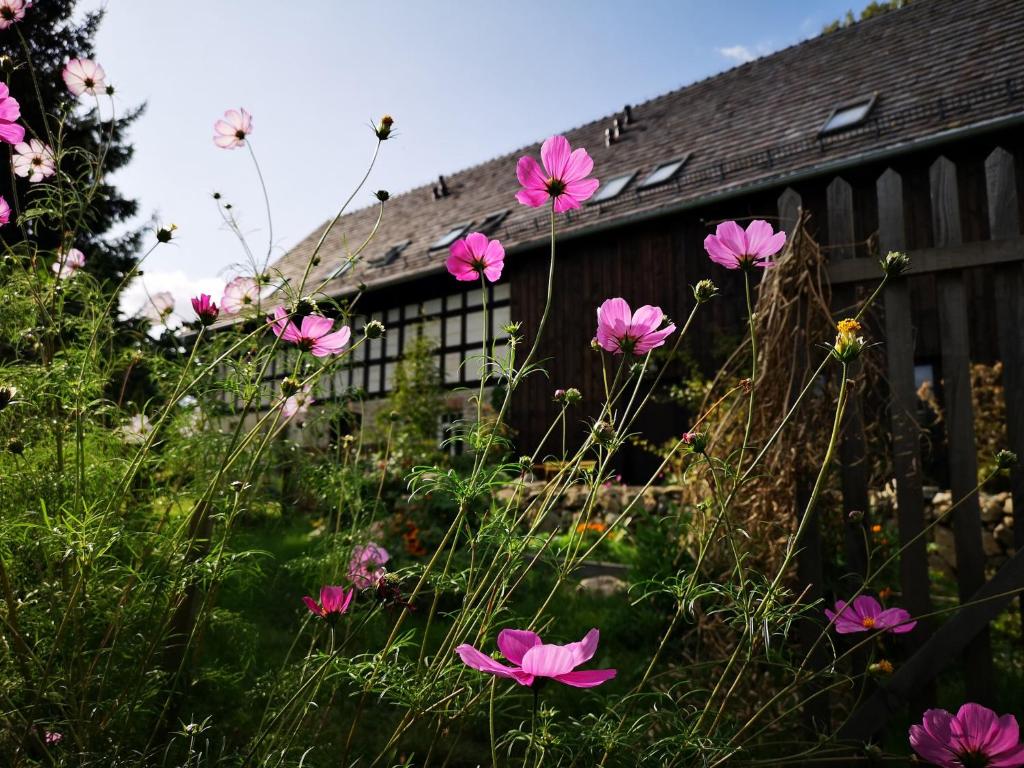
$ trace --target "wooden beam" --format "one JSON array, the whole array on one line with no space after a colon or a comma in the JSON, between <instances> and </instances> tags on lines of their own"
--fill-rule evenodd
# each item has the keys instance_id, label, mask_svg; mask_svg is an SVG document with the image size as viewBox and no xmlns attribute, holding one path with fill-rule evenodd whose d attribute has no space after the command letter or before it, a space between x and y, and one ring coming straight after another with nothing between
<instances>
[{"instance_id":1,"label":"wooden beam","mask_svg":"<svg viewBox=\"0 0 1024 768\"><path fill-rule=\"evenodd\" d=\"M909 275L1024 262L1024 237L1010 240L994 240L970 242L947 247L940 247L911 251ZM869 257L831 263L828 268L829 281L834 286L850 283L868 283L880 281L883 276L881 268L877 261Z\"/></svg>"}]
</instances>

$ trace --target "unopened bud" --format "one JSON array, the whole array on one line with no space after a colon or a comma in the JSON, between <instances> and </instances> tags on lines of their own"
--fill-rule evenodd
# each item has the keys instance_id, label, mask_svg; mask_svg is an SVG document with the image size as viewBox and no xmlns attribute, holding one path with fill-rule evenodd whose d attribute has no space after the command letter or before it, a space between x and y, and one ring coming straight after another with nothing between
<instances>
[{"instance_id":1,"label":"unopened bud","mask_svg":"<svg viewBox=\"0 0 1024 768\"><path fill-rule=\"evenodd\" d=\"M14 401L18 391L13 387L6 387L0 387L0 411L4 410L9 405Z\"/></svg>"},{"instance_id":2,"label":"unopened bud","mask_svg":"<svg viewBox=\"0 0 1024 768\"><path fill-rule=\"evenodd\" d=\"M1018 457L1016 453L1008 450L1000 450L996 455L996 461L999 469L1009 469L1014 467L1018 462Z\"/></svg>"},{"instance_id":3,"label":"unopened bud","mask_svg":"<svg viewBox=\"0 0 1024 768\"><path fill-rule=\"evenodd\" d=\"M177 229L177 225L172 223L167 227L157 228L156 237L159 243L167 243L171 241L175 230Z\"/></svg>"},{"instance_id":4,"label":"unopened bud","mask_svg":"<svg viewBox=\"0 0 1024 768\"><path fill-rule=\"evenodd\" d=\"M860 354L866 343L863 337L858 335L863 326L855 319L843 319L837 325L837 334L832 353L835 358L841 362L847 363L856 359Z\"/></svg>"},{"instance_id":5,"label":"unopened bud","mask_svg":"<svg viewBox=\"0 0 1024 768\"><path fill-rule=\"evenodd\" d=\"M881 266L884 273L888 276L896 276L904 273L909 269L910 259L906 253L898 251L889 251L881 260Z\"/></svg>"},{"instance_id":6,"label":"unopened bud","mask_svg":"<svg viewBox=\"0 0 1024 768\"><path fill-rule=\"evenodd\" d=\"M705 303L718 294L718 289L712 281L708 279L704 279L697 282L693 289L693 294L696 301L699 304Z\"/></svg>"},{"instance_id":7,"label":"unopened bud","mask_svg":"<svg viewBox=\"0 0 1024 768\"><path fill-rule=\"evenodd\" d=\"M24 444L19 438L11 438L7 444L7 450L12 454L20 456L24 453Z\"/></svg>"},{"instance_id":8,"label":"unopened bud","mask_svg":"<svg viewBox=\"0 0 1024 768\"><path fill-rule=\"evenodd\" d=\"M690 452L697 454L705 454L708 441L706 433L698 431L687 431L681 438L683 443Z\"/></svg>"},{"instance_id":9,"label":"unopened bud","mask_svg":"<svg viewBox=\"0 0 1024 768\"><path fill-rule=\"evenodd\" d=\"M380 120L375 129L375 133L378 139L382 141L387 140L390 136L394 120L390 115L384 115Z\"/></svg>"},{"instance_id":10,"label":"unopened bud","mask_svg":"<svg viewBox=\"0 0 1024 768\"><path fill-rule=\"evenodd\" d=\"M593 433L596 440L603 444L607 444L613 441L616 433L613 425L602 420L597 422L593 426Z\"/></svg>"},{"instance_id":11,"label":"unopened bud","mask_svg":"<svg viewBox=\"0 0 1024 768\"><path fill-rule=\"evenodd\" d=\"M375 192L375 196L381 203L389 201L390 196L389 192L386 190L379 190Z\"/></svg>"},{"instance_id":12,"label":"unopened bud","mask_svg":"<svg viewBox=\"0 0 1024 768\"><path fill-rule=\"evenodd\" d=\"M282 393L285 398L292 396L302 389L302 384L297 378L289 376L281 380L281 389Z\"/></svg>"},{"instance_id":13,"label":"unopened bud","mask_svg":"<svg viewBox=\"0 0 1024 768\"><path fill-rule=\"evenodd\" d=\"M368 339L375 340L384 335L386 329L382 322L375 320L371 320L364 328L364 334Z\"/></svg>"},{"instance_id":14,"label":"unopened bud","mask_svg":"<svg viewBox=\"0 0 1024 768\"><path fill-rule=\"evenodd\" d=\"M865 515L864 511L860 510L851 510L847 516L848 520L852 523L859 523L863 520Z\"/></svg>"}]
</instances>

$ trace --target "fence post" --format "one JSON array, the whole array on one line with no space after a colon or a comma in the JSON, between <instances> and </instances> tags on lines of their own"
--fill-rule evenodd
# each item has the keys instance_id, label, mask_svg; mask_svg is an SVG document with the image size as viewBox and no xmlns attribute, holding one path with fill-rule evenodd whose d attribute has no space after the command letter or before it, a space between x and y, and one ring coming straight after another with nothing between
<instances>
[{"instance_id":1,"label":"fence post","mask_svg":"<svg viewBox=\"0 0 1024 768\"><path fill-rule=\"evenodd\" d=\"M995 309L999 352L1003 365L1002 378L1006 411L1008 447L1024 460L1024 298L1024 261L999 267L995 271ZM1020 215L1013 154L998 146L986 159L985 168L991 240L1020 238ZM1024 549L1024 467L1019 463L1011 471L1011 490L1014 514L1014 540L1015 552ZM1021 604L1024 619L1024 598Z\"/></svg>"},{"instance_id":2,"label":"fence post","mask_svg":"<svg viewBox=\"0 0 1024 768\"><path fill-rule=\"evenodd\" d=\"M860 394L852 387L845 413L839 450L844 518L844 548L849 572L843 575L841 583L852 591L860 587L867 570L867 557L864 534L868 525L868 484L863 415ZM829 238L829 261L835 261L855 258L854 209L852 187L844 178L837 177L827 186L827 215ZM857 300L856 283L838 287L833 291L832 302L833 308L843 310L854 306ZM861 363L853 363L850 379L857 379L863 370ZM848 514L853 511L864 512L864 518L858 522L851 521Z\"/></svg>"},{"instance_id":3,"label":"fence post","mask_svg":"<svg viewBox=\"0 0 1024 768\"><path fill-rule=\"evenodd\" d=\"M960 504L952 511L957 562L957 574L960 602L965 602L984 585L985 578L978 493L976 489L978 479L972 398L967 308L962 271L945 271L937 275L937 294L941 345L943 400L949 447L950 478L953 501ZM956 169L954 163L944 156L938 158L930 167L930 188L934 239L936 248L961 245L962 237ZM982 703L991 703L993 696L992 656L988 628L978 633L965 649L964 664L968 699Z\"/></svg>"}]
</instances>

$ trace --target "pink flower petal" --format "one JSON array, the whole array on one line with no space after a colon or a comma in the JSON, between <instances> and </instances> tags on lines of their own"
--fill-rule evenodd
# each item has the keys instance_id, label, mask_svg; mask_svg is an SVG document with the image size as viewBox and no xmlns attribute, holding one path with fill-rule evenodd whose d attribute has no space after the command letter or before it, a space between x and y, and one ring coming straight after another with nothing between
<instances>
[{"instance_id":1,"label":"pink flower petal","mask_svg":"<svg viewBox=\"0 0 1024 768\"><path fill-rule=\"evenodd\" d=\"M521 185L527 189L541 191L546 195L546 178L542 170L536 160L530 156L522 156L517 163L517 177Z\"/></svg>"},{"instance_id":2,"label":"pink flower petal","mask_svg":"<svg viewBox=\"0 0 1024 768\"><path fill-rule=\"evenodd\" d=\"M747 248L745 231L734 221L726 221L719 224L716 229L716 235L723 246L731 252L738 258L747 254Z\"/></svg>"},{"instance_id":3,"label":"pink flower petal","mask_svg":"<svg viewBox=\"0 0 1024 768\"><path fill-rule=\"evenodd\" d=\"M583 148L578 148L571 152L563 174L561 178L567 185L582 180L592 172L594 163L588 152ZM597 180L593 180L595 184L596 189Z\"/></svg>"},{"instance_id":4,"label":"pink flower petal","mask_svg":"<svg viewBox=\"0 0 1024 768\"><path fill-rule=\"evenodd\" d=\"M525 652L521 666L524 672L539 677L554 677L572 671L576 665L574 652L563 646L542 644L534 646Z\"/></svg>"},{"instance_id":5,"label":"pink flower petal","mask_svg":"<svg viewBox=\"0 0 1024 768\"><path fill-rule=\"evenodd\" d=\"M532 675L526 674L521 670L503 665L480 651L467 644L462 644L455 649L461 660L468 666L476 670L515 680L523 685L530 685L533 681Z\"/></svg>"},{"instance_id":6,"label":"pink flower petal","mask_svg":"<svg viewBox=\"0 0 1024 768\"><path fill-rule=\"evenodd\" d=\"M321 616L322 612L320 606L309 596L304 596L302 599L304 603L311 612L316 615Z\"/></svg>"},{"instance_id":7,"label":"pink flower petal","mask_svg":"<svg viewBox=\"0 0 1024 768\"><path fill-rule=\"evenodd\" d=\"M555 676L554 679L567 685L580 688L588 688L597 686L615 677L618 672L614 669L598 669L594 670L579 670L570 672Z\"/></svg>"},{"instance_id":8,"label":"pink flower petal","mask_svg":"<svg viewBox=\"0 0 1024 768\"><path fill-rule=\"evenodd\" d=\"M553 136L545 140L540 151L541 159L548 176L564 180L565 176L565 170L569 160L571 152L569 142L562 136Z\"/></svg>"},{"instance_id":9,"label":"pink flower petal","mask_svg":"<svg viewBox=\"0 0 1024 768\"><path fill-rule=\"evenodd\" d=\"M517 201L526 206L535 208L544 206L547 203L549 196L546 190L528 189L520 189L516 194Z\"/></svg>"},{"instance_id":10,"label":"pink flower petal","mask_svg":"<svg viewBox=\"0 0 1024 768\"><path fill-rule=\"evenodd\" d=\"M589 178L568 182L564 196L572 197L578 204L590 198L598 188L600 184L599 180L595 178Z\"/></svg>"},{"instance_id":11,"label":"pink flower petal","mask_svg":"<svg viewBox=\"0 0 1024 768\"><path fill-rule=\"evenodd\" d=\"M497 645L504 657L514 664L521 665L524 654L531 648L542 644L541 638L534 632L526 630L503 629L497 637Z\"/></svg>"},{"instance_id":12,"label":"pink flower petal","mask_svg":"<svg viewBox=\"0 0 1024 768\"><path fill-rule=\"evenodd\" d=\"M596 651L598 645L600 634L598 628L592 628L584 637L581 641L571 643L565 646L573 655L574 659L574 665L578 666L590 660Z\"/></svg>"}]
</instances>

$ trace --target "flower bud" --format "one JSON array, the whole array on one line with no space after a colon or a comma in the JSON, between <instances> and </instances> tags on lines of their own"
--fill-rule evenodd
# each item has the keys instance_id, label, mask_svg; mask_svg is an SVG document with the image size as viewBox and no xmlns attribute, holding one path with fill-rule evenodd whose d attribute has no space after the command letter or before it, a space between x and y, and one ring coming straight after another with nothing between
<instances>
[{"instance_id":1,"label":"flower bud","mask_svg":"<svg viewBox=\"0 0 1024 768\"><path fill-rule=\"evenodd\" d=\"M882 659L877 662L870 664L868 668L869 673L875 675L890 675L894 672L894 667L892 663L885 659Z\"/></svg>"},{"instance_id":2,"label":"flower bud","mask_svg":"<svg viewBox=\"0 0 1024 768\"><path fill-rule=\"evenodd\" d=\"M570 388L563 390L563 401L565 405L574 405L582 401L582 397L581 392L576 388Z\"/></svg>"},{"instance_id":3,"label":"flower bud","mask_svg":"<svg viewBox=\"0 0 1024 768\"><path fill-rule=\"evenodd\" d=\"M601 351L601 346L596 337L590 341L590 346L593 351Z\"/></svg>"},{"instance_id":4,"label":"flower bud","mask_svg":"<svg viewBox=\"0 0 1024 768\"><path fill-rule=\"evenodd\" d=\"M565 399L565 389L556 389L553 395L554 402L562 404Z\"/></svg>"},{"instance_id":5,"label":"flower bud","mask_svg":"<svg viewBox=\"0 0 1024 768\"><path fill-rule=\"evenodd\" d=\"M857 335L863 326L855 319L843 319L837 325L837 334L832 353L835 358L841 362L847 363L857 359L866 343L863 337Z\"/></svg>"},{"instance_id":6,"label":"flower bud","mask_svg":"<svg viewBox=\"0 0 1024 768\"><path fill-rule=\"evenodd\" d=\"M16 438L11 438L7 444L7 450L12 454L20 456L24 453L24 445L20 439Z\"/></svg>"},{"instance_id":7,"label":"flower bud","mask_svg":"<svg viewBox=\"0 0 1024 768\"><path fill-rule=\"evenodd\" d=\"M859 523L863 520L865 515L864 511L860 510L851 510L847 515L849 522L854 523Z\"/></svg>"},{"instance_id":8,"label":"flower bud","mask_svg":"<svg viewBox=\"0 0 1024 768\"><path fill-rule=\"evenodd\" d=\"M157 228L156 237L159 243L167 243L171 241L175 230L177 229L177 225L172 223L167 227Z\"/></svg>"},{"instance_id":9,"label":"flower bud","mask_svg":"<svg viewBox=\"0 0 1024 768\"><path fill-rule=\"evenodd\" d=\"M389 192L386 190L379 190L375 192L375 196L381 203L389 201L390 196Z\"/></svg>"},{"instance_id":10,"label":"flower bud","mask_svg":"<svg viewBox=\"0 0 1024 768\"><path fill-rule=\"evenodd\" d=\"M881 266L884 273L888 276L896 276L902 274L908 270L910 261L909 257L906 253L898 251L889 251L881 260Z\"/></svg>"},{"instance_id":11,"label":"flower bud","mask_svg":"<svg viewBox=\"0 0 1024 768\"><path fill-rule=\"evenodd\" d=\"M515 321L504 324L502 327L503 332L509 336L515 336L520 331L521 327L521 322Z\"/></svg>"},{"instance_id":12,"label":"flower bud","mask_svg":"<svg viewBox=\"0 0 1024 768\"><path fill-rule=\"evenodd\" d=\"M367 339L375 340L381 338L384 334L386 329L382 322L376 320L372 320L364 326L364 333Z\"/></svg>"},{"instance_id":13,"label":"flower bud","mask_svg":"<svg viewBox=\"0 0 1024 768\"><path fill-rule=\"evenodd\" d=\"M387 140L390 136L394 120L391 116L386 114L387 115L382 116L378 124L375 129L375 133L378 139L382 141Z\"/></svg>"},{"instance_id":14,"label":"flower bud","mask_svg":"<svg viewBox=\"0 0 1024 768\"><path fill-rule=\"evenodd\" d=\"M309 296L298 299L290 308L290 313L292 316L292 322L300 322L302 318L311 315L320 314L319 307L315 299Z\"/></svg>"},{"instance_id":15,"label":"flower bud","mask_svg":"<svg viewBox=\"0 0 1024 768\"><path fill-rule=\"evenodd\" d=\"M696 301L699 304L705 303L714 297L719 293L717 286L709 279L704 279L697 282L693 289L693 294Z\"/></svg>"},{"instance_id":16,"label":"flower bud","mask_svg":"<svg viewBox=\"0 0 1024 768\"><path fill-rule=\"evenodd\" d=\"M4 410L9 405L13 402L17 394L17 390L13 387L3 386L5 387L0 387L0 411Z\"/></svg>"},{"instance_id":17,"label":"flower bud","mask_svg":"<svg viewBox=\"0 0 1024 768\"><path fill-rule=\"evenodd\" d=\"M705 454L708 441L706 433L698 431L688 431L682 437L682 441L689 451L695 454Z\"/></svg>"},{"instance_id":18,"label":"flower bud","mask_svg":"<svg viewBox=\"0 0 1024 768\"><path fill-rule=\"evenodd\" d=\"M1018 456L1014 452L1007 450L1000 450L996 455L996 461L999 469L1012 469L1018 462Z\"/></svg>"},{"instance_id":19,"label":"flower bud","mask_svg":"<svg viewBox=\"0 0 1024 768\"><path fill-rule=\"evenodd\" d=\"M297 378L289 376L281 380L281 387L282 395L287 398L302 390L302 384Z\"/></svg>"},{"instance_id":20,"label":"flower bud","mask_svg":"<svg viewBox=\"0 0 1024 768\"><path fill-rule=\"evenodd\" d=\"M614 426L608 422L602 420L597 422L593 426L593 434L595 438L599 443L606 444L611 443L614 439L616 434Z\"/></svg>"},{"instance_id":21,"label":"flower bud","mask_svg":"<svg viewBox=\"0 0 1024 768\"><path fill-rule=\"evenodd\" d=\"M114 86L112 85L107 85L105 91L105 93L109 96L113 96L115 92Z\"/></svg>"}]
</instances>

